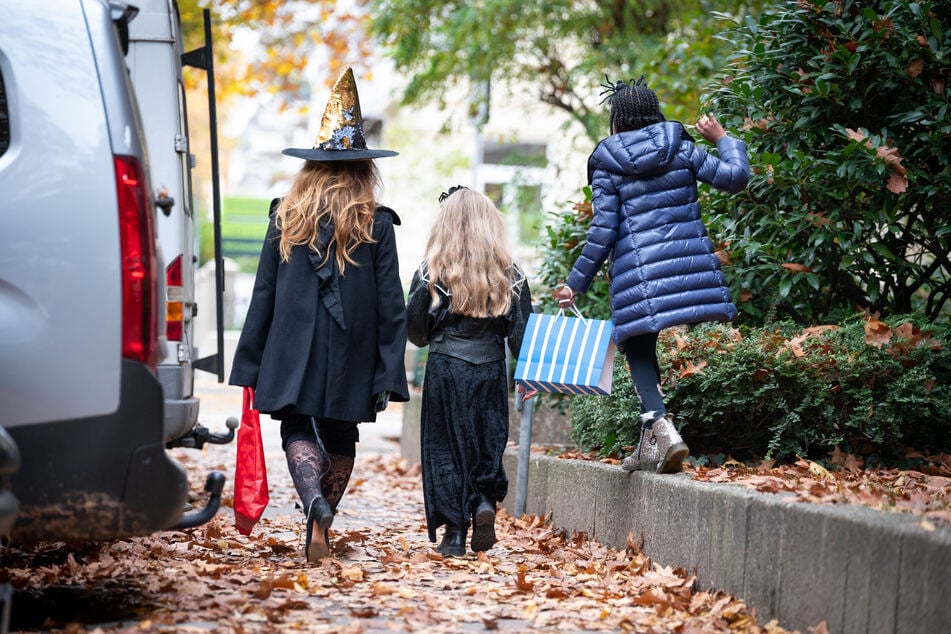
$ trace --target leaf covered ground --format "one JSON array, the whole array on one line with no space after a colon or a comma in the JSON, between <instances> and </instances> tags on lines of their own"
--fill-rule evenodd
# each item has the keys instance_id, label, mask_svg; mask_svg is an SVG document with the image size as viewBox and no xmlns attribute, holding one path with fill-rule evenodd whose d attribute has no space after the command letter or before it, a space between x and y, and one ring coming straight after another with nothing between
<instances>
[{"instance_id":1,"label":"leaf covered ground","mask_svg":"<svg viewBox=\"0 0 951 634\"><path fill-rule=\"evenodd\" d=\"M333 526L333 557L316 565L302 560L303 524L288 477L270 458L271 501L268 512L248 538L237 533L228 508L203 527L105 543L49 543L5 549L2 579L15 587L13 630L39 629L68 632L301 632L615 631L699 633L736 632L777 634L786 631L774 622L758 624L754 611L734 596L701 590L688 572L655 564L632 543L618 551L579 536L564 536L538 516L515 518L501 511L498 518L499 543L486 553L453 559L436 554L426 536L418 467L409 467L394 453L360 456L349 493ZM179 457L189 471L204 473L209 466L233 474L233 446L188 452Z\"/></svg>"}]
</instances>

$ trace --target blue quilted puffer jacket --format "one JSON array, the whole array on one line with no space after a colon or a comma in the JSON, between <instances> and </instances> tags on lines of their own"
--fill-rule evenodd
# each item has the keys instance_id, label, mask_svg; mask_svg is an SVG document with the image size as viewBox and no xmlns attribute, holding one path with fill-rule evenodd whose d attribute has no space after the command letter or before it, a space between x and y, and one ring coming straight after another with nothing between
<instances>
[{"instance_id":1,"label":"blue quilted puffer jacket","mask_svg":"<svg viewBox=\"0 0 951 634\"><path fill-rule=\"evenodd\" d=\"M590 157L588 168L594 214L585 245L566 283L577 293L585 293L599 269L610 255L611 295L615 342L620 345L631 336L656 332L670 326L708 321L730 321L738 314L699 212L697 181L703 182L734 194L745 188L750 174L745 144L727 135L717 142L717 158L696 145L680 122L662 122L636 130L615 134L601 141Z\"/></svg>"}]
</instances>

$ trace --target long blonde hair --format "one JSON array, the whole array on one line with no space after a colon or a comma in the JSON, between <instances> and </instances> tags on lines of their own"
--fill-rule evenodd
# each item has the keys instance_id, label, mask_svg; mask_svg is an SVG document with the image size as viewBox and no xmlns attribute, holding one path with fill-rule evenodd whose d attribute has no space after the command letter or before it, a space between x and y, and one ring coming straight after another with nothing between
<instances>
[{"instance_id":1,"label":"long blonde hair","mask_svg":"<svg viewBox=\"0 0 951 634\"><path fill-rule=\"evenodd\" d=\"M511 305L513 287L521 280L513 258L508 249L503 218L490 199L480 192L463 188L448 196L441 204L441 210L431 231L425 253L429 287L434 306L440 302L437 286L446 289L450 295L450 308L453 313L473 317L491 317L507 314Z\"/></svg>"},{"instance_id":2,"label":"long blonde hair","mask_svg":"<svg viewBox=\"0 0 951 634\"><path fill-rule=\"evenodd\" d=\"M328 222L333 224L333 243L336 247L335 258L341 273L345 271L346 264L357 264L350 254L362 244L372 242L373 221L376 204L375 195L380 182L375 163L369 160L345 161L326 163L307 160L295 179L290 191L283 199L276 213L275 223L280 232L279 250L282 261L288 261L293 246L306 245L326 261L330 254L329 244L325 246L325 253L319 253L317 241L321 224Z\"/></svg>"}]
</instances>

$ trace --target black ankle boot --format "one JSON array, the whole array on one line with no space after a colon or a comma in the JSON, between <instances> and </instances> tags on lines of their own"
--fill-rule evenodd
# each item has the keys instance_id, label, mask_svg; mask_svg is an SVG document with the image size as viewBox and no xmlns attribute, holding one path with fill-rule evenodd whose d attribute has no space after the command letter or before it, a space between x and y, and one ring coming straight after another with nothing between
<instances>
[{"instance_id":1,"label":"black ankle boot","mask_svg":"<svg viewBox=\"0 0 951 634\"><path fill-rule=\"evenodd\" d=\"M478 552L489 550L496 542L496 537L494 524L496 512L495 504L491 502L485 497L481 496L476 505L473 514L473 531L470 544L473 551Z\"/></svg>"},{"instance_id":2,"label":"black ankle boot","mask_svg":"<svg viewBox=\"0 0 951 634\"><path fill-rule=\"evenodd\" d=\"M458 557L464 556L466 553L465 543L466 529L452 526L447 526L442 539L436 550L445 556Z\"/></svg>"},{"instance_id":3,"label":"black ankle boot","mask_svg":"<svg viewBox=\"0 0 951 634\"><path fill-rule=\"evenodd\" d=\"M315 562L330 555L329 529L334 517L329 504L325 498L318 496L312 500L308 509L305 521L306 527L305 556L308 562Z\"/></svg>"}]
</instances>

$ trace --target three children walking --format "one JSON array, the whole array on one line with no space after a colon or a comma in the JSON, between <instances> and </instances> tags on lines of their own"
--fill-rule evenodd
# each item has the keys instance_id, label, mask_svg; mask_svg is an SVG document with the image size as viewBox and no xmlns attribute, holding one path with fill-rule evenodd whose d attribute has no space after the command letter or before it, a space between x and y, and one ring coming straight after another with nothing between
<instances>
[{"instance_id":1,"label":"three children walking","mask_svg":"<svg viewBox=\"0 0 951 634\"><path fill-rule=\"evenodd\" d=\"M353 470L359 422L369 422L392 401L409 400L403 357L406 340L429 348L422 398L421 425L422 482L428 535L436 543L438 529L445 527L436 550L446 556L460 556L481 551L494 547L496 506L505 497L509 485L502 461L509 428L506 347L517 357L533 301L526 276L508 248L503 216L485 194L458 185L439 196L440 209L404 303L393 226L401 223L395 212L376 203L379 181L373 160L397 153L366 148L355 82L349 69L335 87L313 149L290 148L283 153L306 160L287 197L274 201L248 314L235 355L230 384L254 387L256 407L281 423L282 447L305 514L305 556L313 562L330 555L330 527ZM744 187L749 173L744 144L727 136L715 119L703 117L695 129L718 148L719 159L697 146L682 124L663 120L655 94L641 82L611 86L611 132L588 159L594 216L583 252L556 298L569 307L611 255L612 293L616 344L626 355L641 404L643 429L638 449L624 461L623 468L677 472L688 451L663 405L655 339L662 328L712 319L731 319L737 314L698 212L697 180L735 193Z\"/></svg>"}]
</instances>

